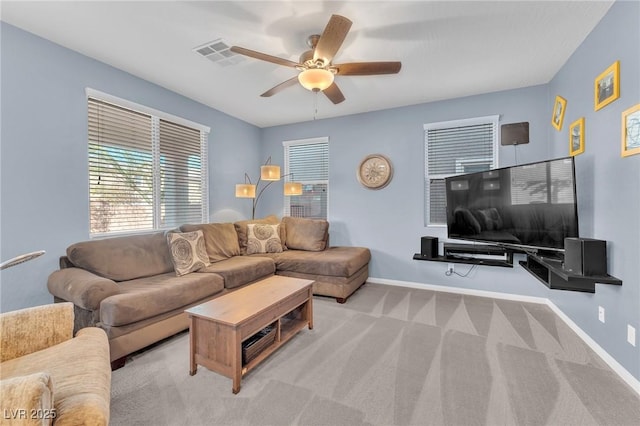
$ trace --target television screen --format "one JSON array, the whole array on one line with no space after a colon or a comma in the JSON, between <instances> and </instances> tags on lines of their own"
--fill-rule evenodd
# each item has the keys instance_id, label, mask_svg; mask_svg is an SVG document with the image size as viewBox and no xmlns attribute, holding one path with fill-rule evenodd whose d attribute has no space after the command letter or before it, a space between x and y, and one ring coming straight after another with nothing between
<instances>
[{"instance_id":1,"label":"television screen","mask_svg":"<svg viewBox=\"0 0 640 426\"><path fill-rule=\"evenodd\" d=\"M578 225L574 162L573 156L558 159L467 174L446 178L447 226L449 238L486 242L522 248L543 249L560 251L564 249L564 237L578 237Z\"/></svg>"}]
</instances>

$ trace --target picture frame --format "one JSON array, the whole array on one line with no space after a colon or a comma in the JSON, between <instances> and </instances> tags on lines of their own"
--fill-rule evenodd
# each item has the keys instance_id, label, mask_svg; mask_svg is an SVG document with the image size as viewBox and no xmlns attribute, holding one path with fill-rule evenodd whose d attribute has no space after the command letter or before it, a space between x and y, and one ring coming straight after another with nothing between
<instances>
[{"instance_id":1,"label":"picture frame","mask_svg":"<svg viewBox=\"0 0 640 426\"><path fill-rule=\"evenodd\" d=\"M580 154L584 152L585 144L585 119L586 118L582 117L572 123L569 128L569 152L570 156L574 156Z\"/></svg>"},{"instance_id":2,"label":"picture frame","mask_svg":"<svg viewBox=\"0 0 640 426\"><path fill-rule=\"evenodd\" d=\"M616 61L594 79L594 110L597 111L619 98L620 94L620 61Z\"/></svg>"},{"instance_id":3,"label":"picture frame","mask_svg":"<svg viewBox=\"0 0 640 426\"><path fill-rule=\"evenodd\" d=\"M556 130L560 131L562 128L567 101L561 96L557 95L555 99L551 121L552 125Z\"/></svg>"},{"instance_id":4,"label":"picture frame","mask_svg":"<svg viewBox=\"0 0 640 426\"><path fill-rule=\"evenodd\" d=\"M622 117L621 140L622 144L621 149L621 156L625 157L637 154L640 154L640 104L638 104L622 112Z\"/></svg>"}]
</instances>

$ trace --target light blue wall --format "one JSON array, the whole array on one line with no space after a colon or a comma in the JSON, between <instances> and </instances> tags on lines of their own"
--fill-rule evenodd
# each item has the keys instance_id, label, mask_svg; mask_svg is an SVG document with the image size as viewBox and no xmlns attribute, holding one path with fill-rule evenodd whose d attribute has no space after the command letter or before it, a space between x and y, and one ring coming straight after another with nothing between
<instances>
[{"instance_id":1,"label":"light blue wall","mask_svg":"<svg viewBox=\"0 0 640 426\"><path fill-rule=\"evenodd\" d=\"M494 291L540 296L544 295L544 287L527 274L522 274L522 279L514 280L514 269L482 267L468 279L444 276L447 264L412 260L413 254L420 251L420 237L424 235L437 236L443 242L446 238L446 227L424 227L424 178L424 123L499 114L503 123L529 121L531 143L517 147L518 163L546 159L548 154L546 125L549 121L546 85L529 88L337 118L263 129L263 157L283 158L282 141L328 135L330 147L329 219L332 245L358 245L369 247L372 252L370 275L377 278L461 287L471 287ZM356 177L356 168L363 157L372 153L381 153L389 157L394 167L394 178L388 186L380 190L368 190L359 184ZM261 213L275 212L282 213L282 196L274 190L268 199L261 201ZM500 147L499 160L501 166L514 164L516 151L513 146ZM466 272L468 265L457 265L458 271ZM309 101L314 101L310 92Z\"/></svg>"},{"instance_id":2,"label":"light blue wall","mask_svg":"<svg viewBox=\"0 0 640 426\"><path fill-rule=\"evenodd\" d=\"M549 292L549 298L636 377L640 379L640 340L636 344L635 348L626 342L628 324L632 325L640 339L640 155L621 158L621 112L640 103L640 3L618 1L556 76L549 85L549 104L557 94L568 100L562 132L548 127L550 154L554 156L568 155L568 126L581 117L585 117L585 152L576 157L576 168L581 236L608 240L608 265L609 273L623 280L623 286L597 285L595 294L572 294L564 292ZM620 98L602 109L594 112L594 79L616 60L620 60ZM600 323L597 318L598 306L605 307L605 324Z\"/></svg>"},{"instance_id":3,"label":"light blue wall","mask_svg":"<svg viewBox=\"0 0 640 426\"><path fill-rule=\"evenodd\" d=\"M369 246L374 254L369 275L376 278L529 295L549 298L634 376L640 380L640 351L626 343L626 324L634 325L640 338L640 190L640 155L620 159L620 112L640 101L640 34L637 29L640 7L638 2L617 2L549 85L540 86L293 125L259 129L132 76L2 23L1 147L0 256L2 260L24 252L45 248L46 256L1 272L1 311L50 302L51 298L46 289L46 276L57 267L57 259L71 243L88 238L88 219L86 151L86 107L84 90L86 86L211 126L210 149L211 221L225 221L250 216L250 202L234 199L233 188L246 171L253 172L269 156L282 165L282 141L323 136L330 137L330 208L331 243ZM517 148L518 164L568 155L567 125L580 116L586 117L586 152L577 157L578 192L581 235L609 240L609 272L625 281L622 287L598 285L595 295L549 290L518 266L512 269L481 267L468 278L444 276L446 264L411 260L413 254L419 251L419 236L432 235L444 240L447 230L423 226L423 127L424 123L498 114L502 124L529 120L531 143ZM396 170L390 186L378 191L365 190L356 180L355 168L365 155L377 152L389 156ZM593 79L617 58L621 60L621 98L598 112L593 112ZM563 130L557 133L550 125L553 99L557 93L569 100ZM262 199L258 215L282 212L283 197L271 187ZM514 147L500 147L499 166L516 164ZM607 324L597 322L597 306L606 308ZM465 272L469 266L457 265L457 271Z\"/></svg>"},{"instance_id":4,"label":"light blue wall","mask_svg":"<svg viewBox=\"0 0 640 426\"><path fill-rule=\"evenodd\" d=\"M150 83L1 22L1 188L0 259L5 260L22 253L45 249L47 254L37 259L1 272L0 306L2 311L49 303L53 300L46 287L47 276L58 267L58 259L70 244L89 238L88 221L87 111L85 91L88 87L209 126L210 216L213 220L234 220L250 216L250 205L234 197L234 184L242 181L244 170L255 170L260 164L258 149L260 129Z\"/></svg>"},{"instance_id":5,"label":"light blue wall","mask_svg":"<svg viewBox=\"0 0 640 426\"><path fill-rule=\"evenodd\" d=\"M640 101L639 41L638 22L640 5L636 2L618 2L548 86L540 86L337 118L263 129L263 157L283 158L282 141L327 136L330 141L330 180L329 213L331 240L333 245L345 244L366 246L372 250L370 277L508 293L549 298L634 376L640 379L640 355L638 349L626 343L626 324L634 325L640 338L640 229L639 212L640 156L620 159L620 112ZM598 284L596 294L550 290L521 268L480 267L467 278L445 276L446 264L412 260L413 254L420 251L420 236L431 235L446 240L446 229L423 227L423 178L424 168L423 123L499 114L501 124L525 121L530 122L530 144L517 147L517 163L568 156L567 124L582 115L586 116L586 152L577 158L578 195L581 236L609 240L609 272L625 281L622 287ZM392 182L381 191L365 190L356 180L356 168L363 157L372 153L383 153L392 160L395 170ZM616 59L621 59L622 97L597 113L593 112L593 79ZM550 124L553 101L557 93L568 99L564 130L558 133ZM261 204L260 214L282 213L282 196L274 191ZM500 147L499 166L508 166L516 163L515 147ZM597 321L598 304L604 306L607 313L606 325ZM470 266L456 265L457 271L466 272ZM309 93L309 104L313 103L313 94Z\"/></svg>"}]
</instances>

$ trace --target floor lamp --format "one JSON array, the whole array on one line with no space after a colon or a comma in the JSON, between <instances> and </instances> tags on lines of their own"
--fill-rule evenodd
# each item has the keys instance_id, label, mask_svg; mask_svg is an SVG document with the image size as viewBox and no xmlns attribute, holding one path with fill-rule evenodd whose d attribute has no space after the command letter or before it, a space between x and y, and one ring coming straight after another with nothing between
<instances>
[{"instance_id":1,"label":"floor lamp","mask_svg":"<svg viewBox=\"0 0 640 426\"><path fill-rule=\"evenodd\" d=\"M252 219L255 219L255 213L258 202L265 189L270 186L273 182L278 181L282 178L287 177L294 178L292 173L280 175L280 166L271 164L271 158L270 156L261 168L260 177L254 185L246 172L245 175L245 182L241 184L236 184L235 194L237 198L252 198ZM295 182L289 181L284 183L284 195L289 196L302 195L302 184ZM260 184L266 182L260 189Z\"/></svg>"}]
</instances>

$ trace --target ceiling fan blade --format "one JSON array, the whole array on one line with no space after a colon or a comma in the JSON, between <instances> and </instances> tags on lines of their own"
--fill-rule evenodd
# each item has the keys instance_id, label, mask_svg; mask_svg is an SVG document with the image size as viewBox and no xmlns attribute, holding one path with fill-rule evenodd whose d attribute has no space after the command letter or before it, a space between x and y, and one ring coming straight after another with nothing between
<instances>
[{"instance_id":1,"label":"ceiling fan blade","mask_svg":"<svg viewBox=\"0 0 640 426\"><path fill-rule=\"evenodd\" d=\"M352 21L340 15L332 15L328 23L319 39L314 51L314 61L321 59L325 61L325 65L328 65L332 60L344 41L352 24Z\"/></svg>"},{"instance_id":2,"label":"ceiling fan blade","mask_svg":"<svg viewBox=\"0 0 640 426\"><path fill-rule=\"evenodd\" d=\"M251 57L257 59L281 65L295 68L301 64L286 59L266 54L237 46L232 46L230 49L232 52L240 54Z\"/></svg>"},{"instance_id":3,"label":"ceiling fan blade","mask_svg":"<svg viewBox=\"0 0 640 426\"><path fill-rule=\"evenodd\" d=\"M294 85L299 82L298 81L298 77L296 76L281 83L277 85L260 95L262 97L269 97L283 90L284 89Z\"/></svg>"},{"instance_id":4,"label":"ceiling fan blade","mask_svg":"<svg viewBox=\"0 0 640 426\"><path fill-rule=\"evenodd\" d=\"M401 68L401 62L360 62L356 63L351 63L337 64L333 65L337 70L336 74L343 75L369 75L392 74L398 73Z\"/></svg>"},{"instance_id":5,"label":"ceiling fan blade","mask_svg":"<svg viewBox=\"0 0 640 426\"><path fill-rule=\"evenodd\" d=\"M345 99L344 95L338 87L336 83L334 81L327 89L323 90L323 93L335 104L342 103Z\"/></svg>"}]
</instances>

